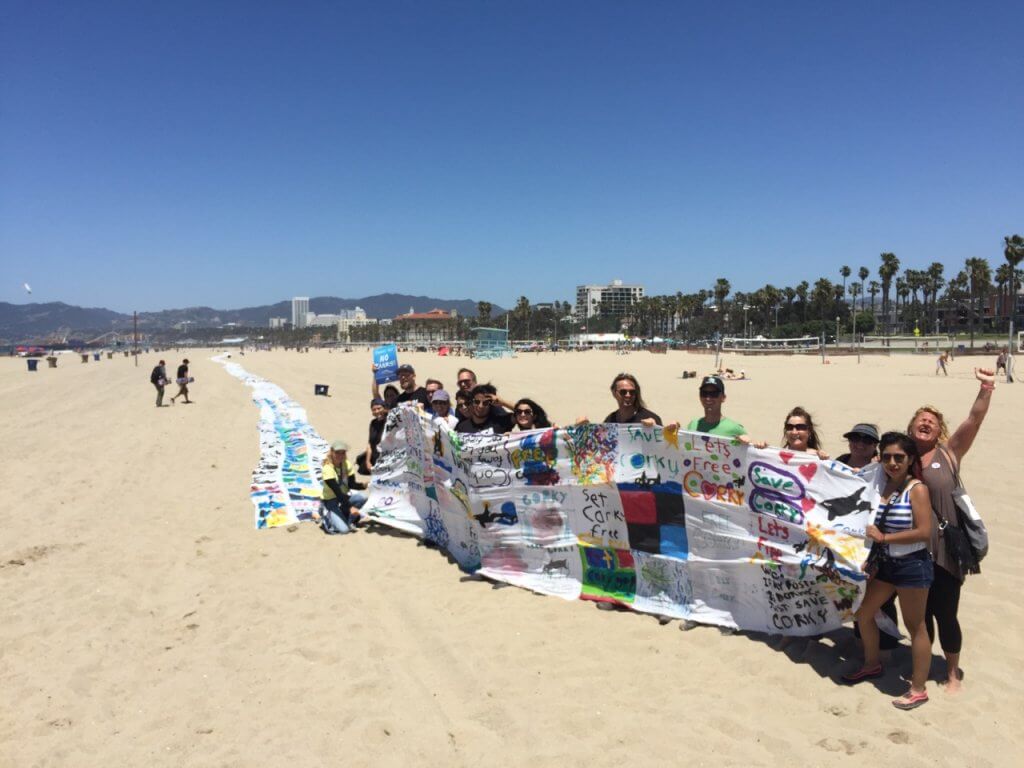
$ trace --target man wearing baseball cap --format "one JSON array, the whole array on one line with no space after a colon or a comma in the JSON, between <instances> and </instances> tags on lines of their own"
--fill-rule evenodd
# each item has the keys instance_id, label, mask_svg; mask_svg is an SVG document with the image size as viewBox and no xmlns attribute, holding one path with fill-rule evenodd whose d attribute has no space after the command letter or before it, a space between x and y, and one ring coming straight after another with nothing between
<instances>
[{"instance_id":1,"label":"man wearing baseball cap","mask_svg":"<svg viewBox=\"0 0 1024 768\"><path fill-rule=\"evenodd\" d=\"M397 369L397 374L399 378L399 386L402 391L397 400L397 404L408 402L417 402L421 404L426 411L430 412L431 408L430 396L425 388L416 386L415 371L412 365L408 364L402 364Z\"/></svg>"},{"instance_id":2,"label":"man wearing baseball cap","mask_svg":"<svg viewBox=\"0 0 1024 768\"><path fill-rule=\"evenodd\" d=\"M699 397L705 416L691 420L686 429L692 431L728 437L746 438L746 430L742 425L722 415L722 406L726 398L723 379L716 375L709 375L702 379L699 390Z\"/></svg>"}]
</instances>

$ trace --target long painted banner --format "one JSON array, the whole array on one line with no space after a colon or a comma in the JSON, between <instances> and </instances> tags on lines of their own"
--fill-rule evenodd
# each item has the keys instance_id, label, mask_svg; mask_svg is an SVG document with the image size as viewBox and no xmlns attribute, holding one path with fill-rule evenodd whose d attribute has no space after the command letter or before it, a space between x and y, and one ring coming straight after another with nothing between
<instances>
[{"instance_id":1,"label":"long painted banner","mask_svg":"<svg viewBox=\"0 0 1024 768\"><path fill-rule=\"evenodd\" d=\"M758 450L728 438L636 425L593 424L496 436L459 434L433 425L428 416L408 405L391 411L364 512L381 523L418 535L450 553L464 570L568 600L609 601L638 611L729 627L795 635L819 634L849 621L863 594L864 529L878 506L878 465L859 474L839 463L775 449Z\"/></svg>"},{"instance_id":2,"label":"long painted banner","mask_svg":"<svg viewBox=\"0 0 1024 768\"><path fill-rule=\"evenodd\" d=\"M230 355L221 355L211 359L224 365L226 372L239 379L253 390L252 399L259 408L260 461L252 473L250 494L255 510L255 524L257 528L271 528L311 519L320 507L321 487L320 467L328 446L308 421L305 410L276 384L247 372L239 365L229 361Z\"/></svg>"}]
</instances>

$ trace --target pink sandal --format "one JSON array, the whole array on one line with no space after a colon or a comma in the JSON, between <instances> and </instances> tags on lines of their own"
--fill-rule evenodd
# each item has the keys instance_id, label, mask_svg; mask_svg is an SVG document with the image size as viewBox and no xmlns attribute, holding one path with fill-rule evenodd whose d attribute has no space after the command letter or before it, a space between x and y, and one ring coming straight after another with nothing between
<instances>
[{"instance_id":1,"label":"pink sandal","mask_svg":"<svg viewBox=\"0 0 1024 768\"><path fill-rule=\"evenodd\" d=\"M910 710L918 707L928 702L929 698L926 691L916 693L909 690L906 694L892 701L893 706L901 710Z\"/></svg>"}]
</instances>

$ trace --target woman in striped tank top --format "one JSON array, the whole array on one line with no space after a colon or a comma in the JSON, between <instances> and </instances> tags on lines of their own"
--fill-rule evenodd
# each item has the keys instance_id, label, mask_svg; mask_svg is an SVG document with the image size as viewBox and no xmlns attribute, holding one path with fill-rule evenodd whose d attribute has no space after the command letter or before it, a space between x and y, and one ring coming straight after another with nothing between
<instances>
[{"instance_id":1,"label":"woman in striped tank top","mask_svg":"<svg viewBox=\"0 0 1024 768\"><path fill-rule=\"evenodd\" d=\"M856 616L863 641L865 658L861 669L842 677L843 682L851 684L882 676L883 669L879 659L879 631L875 619L876 612L895 593L898 599L905 624L911 636L912 668L910 691L892 702L898 709L912 709L928 701L926 684L931 658L931 644L928 637L925 619L928 591L933 579L933 563L928 548L931 533L932 517L929 492L919 479L921 472L920 460L916 444L909 436L895 431L882 435L879 445L882 463L887 479L882 495L883 503L873 525L867 525L866 535L873 543L869 562L877 563L877 571L869 580L864 598Z\"/></svg>"}]
</instances>

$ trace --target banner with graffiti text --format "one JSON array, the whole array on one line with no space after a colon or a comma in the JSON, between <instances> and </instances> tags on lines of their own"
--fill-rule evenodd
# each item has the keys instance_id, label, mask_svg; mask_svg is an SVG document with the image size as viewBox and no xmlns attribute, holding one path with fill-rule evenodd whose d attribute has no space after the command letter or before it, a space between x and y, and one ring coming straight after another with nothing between
<instances>
[{"instance_id":1,"label":"banner with graffiti text","mask_svg":"<svg viewBox=\"0 0 1024 768\"><path fill-rule=\"evenodd\" d=\"M757 450L728 438L636 425L595 424L494 436L462 434L435 428L423 412L408 405L391 411L364 513L380 522L422 537L451 554L464 570L561 598L612 602L638 611L729 627L794 635L817 635L850 620L863 591L864 531L878 505L878 465L858 474L841 464L776 449Z\"/></svg>"}]
</instances>

